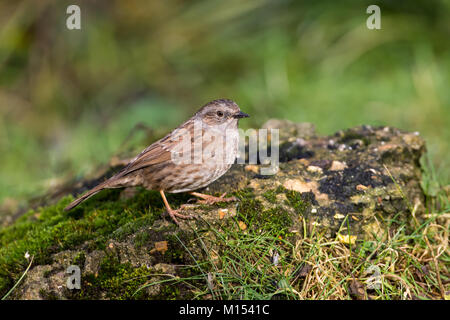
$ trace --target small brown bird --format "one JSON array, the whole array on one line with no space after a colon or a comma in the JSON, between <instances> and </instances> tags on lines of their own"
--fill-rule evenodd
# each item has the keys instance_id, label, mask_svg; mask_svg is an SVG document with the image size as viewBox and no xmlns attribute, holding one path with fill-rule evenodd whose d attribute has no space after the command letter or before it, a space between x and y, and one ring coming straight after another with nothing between
<instances>
[{"instance_id":1,"label":"small brown bird","mask_svg":"<svg viewBox=\"0 0 450 320\"><path fill-rule=\"evenodd\" d=\"M79 198L75 200L64 209L67 211L104 189L137 186L142 186L150 190L159 190L168 213L174 221L178 224L177 218L193 218L179 213L183 206L177 210L171 209L164 192L174 193L187 192L201 199L200 202L210 204L217 202L235 201L235 197L225 198L225 194L219 197L198 193L193 191L208 185L226 173L233 163L237 155L239 138L238 129L238 119L250 116L242 111L234 101L226 99L220 99L209 102L205 105L188 120L163 138L157 141L145 149L119 172L109 179L98 185Z\"/></svg>"}]
</instances>

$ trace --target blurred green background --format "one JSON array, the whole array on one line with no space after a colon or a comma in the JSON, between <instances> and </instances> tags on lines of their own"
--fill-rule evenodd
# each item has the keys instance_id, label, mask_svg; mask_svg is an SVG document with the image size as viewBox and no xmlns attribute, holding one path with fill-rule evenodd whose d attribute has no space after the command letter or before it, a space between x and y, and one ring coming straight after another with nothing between
<instances>
[{"instance_id":1,"label":"blurred green background","mask_svg":"<svg viewBox=\"0 0 450 320\"><path fill-rule=\"evenodd\" d=\"M161 134L176 126L203 104L215 98L232 98L252 117L241 122L242 128L257 127L274 117L314 123L319 133L330 134L337 130L362 124L395 126L408 131L419 131L425 139L442 184L449 182L450 96L450 1L300 1L274 0L136 1L9 1L1 0L0 5L0 201L37 196L63 179L86 174L118 152L136 123L144 123ZM366 9L371 3L381 6L382 30L368 30ZM68 30L66 9L71 3L81 6L81 30Z\"/></svg>"}]
</instances>

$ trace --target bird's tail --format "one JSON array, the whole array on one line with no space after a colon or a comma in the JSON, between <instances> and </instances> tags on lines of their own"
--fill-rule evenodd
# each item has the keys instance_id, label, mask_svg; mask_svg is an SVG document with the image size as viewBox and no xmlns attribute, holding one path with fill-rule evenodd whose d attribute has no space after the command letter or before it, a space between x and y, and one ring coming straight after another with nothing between
<instances>
[{"instance_id":1,"label":"bird's tail","mask_svg":"<svg viewBox=\"0 0 450 320\"><path fill-rule=\"evenodd\" d=\"M72 202L67 206L63 209L66 211L68 211L77 206L84 201L93 196L102 190L109 187L108 184L109 180L106 181L102 183L90 190L85 194Z\"/></svg>"}]
</instances>

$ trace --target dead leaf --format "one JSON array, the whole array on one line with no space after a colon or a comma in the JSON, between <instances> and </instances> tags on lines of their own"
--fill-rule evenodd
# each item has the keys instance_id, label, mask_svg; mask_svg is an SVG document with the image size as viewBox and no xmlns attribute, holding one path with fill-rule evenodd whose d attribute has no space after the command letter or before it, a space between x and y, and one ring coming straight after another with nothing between
<instances>
[{"instance_id":1,"label":"dead leaf","mask_svg":"<svg viewBox=\"0 0 450 320\"><path fill-rule=\"evenodd\" d=\"M228 210L226 209L219 209L218 211L219 219L222 220L228 212Z\"/></svg>"},{"instance_id":2,"label":"dead leaf","mask_svg":"<svg viewBox=\"0 0 450 320\"><path fill-rule=\"evenodd\" d=\"M308 264L305 264L298 272L298 277L303 278L304 278L309 274L312 269L312 266Z\"/></svg>"},{"instance_id":3,"label":"dead leaf","mask_svg":"<svg viewBox=\"0 0 450 320\"><path fill-rule=\"evenodd\" d=\"M159 252L161 252L163 255L168 249L168 242L166 241L158 241L160 242L155 242L154 246L156 247L150 251L150 253Z\"/></svg>"},{"instance_id":4,"label":"dead leaf","mask_svg":"<svg viewBox=\"0 0 450 320\"><path fill-rule=\"evenodd\" d=\"M337 234L337 240L342 243L345 244L350 244L352 245L356 243L357 236L348 235Z\"/></svg>"},{"instance_id":5,"label":"dead leaf","mask_svg":"<svg viewBox=\"0 0 450 320\"><path fill-rule=\"evenodd\" d=\"M214 276L210 273L208 273L207 276L207 284L210 291L214 291L215 287L214 282Z\"/></svg>"},{"instance_id":6,"label":"dead leaf","mask_svg":"<svg viewBox=\"0 0 450 320\"><path fill-rule=\"evenodd\" d=\"M359 191L363 191L367 189L368 189L368 187L364 185L360 184L356 186L356 189Z\"/></svg>"},{"instance_id":7,"label":"dead leaf","mask_svg":"<svg viewBox=\"0 0 450 320\"><path fill-rule=\"evenodd\" d=\"M430 272L429 271L429 267L428 269L427 265L425 265L421 267L421 271L426 275L429 276Z\"/></svg>"},{"instance_id":8,"label":"dead leaf","mask_svg":"<svg viewBox=\"0 0 450 320\"><path fill-rule=\"evenodd\" d=\"M240 229L244 231L245 230L247 229L247 225L242 221L239 221L238 224Z\"/></svg>"},{"instance_id":9,"label":"dead leaf","mask_svg":"<svg viewBox=\"0 0 450 320\"><path fill-rule=\"evenodd\" d=\"M363 284L356 279L352 279L349 286L349 293L352 297L357 299L360 300L364 300L366 299L366 295L365 290Z\"/></svg>"},{"instance_id":10,"label":"dead leaf","mask_svg":"<svg viewBox=\"0 0 450 320\"><path fill-rule=\"evenodd\" d=\"M256 165L246 165L245 167L245 171L253 172L257 174L259 174L259 167Z\"/></svg>"},{"instance_id":11,"label":"dead leaf","mask_svg":"<svg viewBox=\"0 0 450 320\"><path fill-rule=\"evenodd\" d=\"M379 147L378 146L378 150L381 152L384 152L392 149L397 148L397 145L391 144L386 144L384 145L383 145Z\"/></svg>"},{"instance_id":12,"label":"dead leaf","mask_svg":"<svg viewBox=\"0 0 450 320\"><path fill-rule=\"evenodd\" d=\"M301 158L303 159L300 159L297 161L306 167L309 166L309 162L310 163L307 159Z\"/></svg>"}]
</instances>

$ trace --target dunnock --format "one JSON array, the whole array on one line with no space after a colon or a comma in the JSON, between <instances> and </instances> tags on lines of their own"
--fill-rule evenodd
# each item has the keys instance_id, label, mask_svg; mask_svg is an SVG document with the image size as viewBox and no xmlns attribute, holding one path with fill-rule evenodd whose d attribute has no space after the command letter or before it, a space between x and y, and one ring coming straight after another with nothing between
<instances>
[{"instance_id":1,"label":"dunnock","mask_svg":"<svg viewBox=\"0 0 450 320\"><path fill-rule=\"evenodd\" d=\"M164 192L174 193L187 192L201 199L200 202L210 204L217 202L235 201L235 197L225 198L225 193L220 198L191 191L207 186L228 171L237 156L239 136L238 131L238 119L249 116L245 113L241 112L239 106L231 100L220 99L209 102L205 105L188 120L163 138L157 141L145 149L119 172L109 179L98 185L67 206L64 210L69 210L104 189L134 186L141 186L151 190L159 190L168 213L174 221L178 224L177 218L193 218L179 213L183 206L177 210L171 209Z\"/></svg>"}]
</instances>

